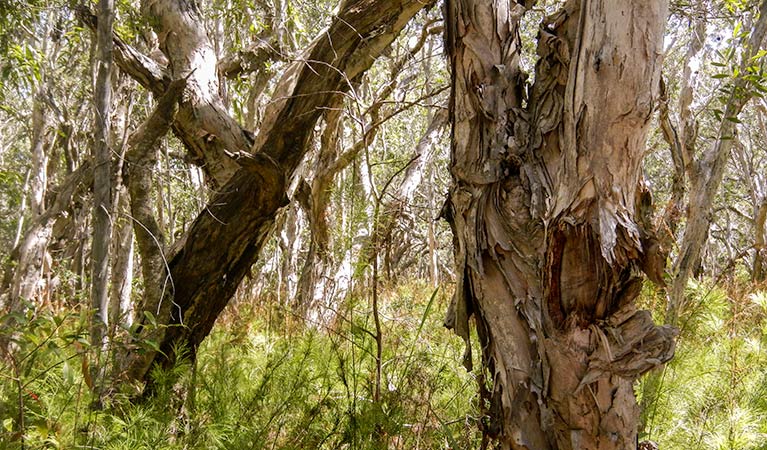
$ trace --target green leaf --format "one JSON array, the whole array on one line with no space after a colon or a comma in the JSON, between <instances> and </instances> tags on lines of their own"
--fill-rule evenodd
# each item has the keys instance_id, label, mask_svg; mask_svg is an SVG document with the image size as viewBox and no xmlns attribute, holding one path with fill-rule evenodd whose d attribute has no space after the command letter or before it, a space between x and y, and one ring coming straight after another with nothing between
<instances>
[{"instance_id":1,"label":"green leaf","mask_svg":"<svg viewBox=\"0 0 767 450\"><path fill-rule=\"evenodd\" d=\"M144 315L147 320L151 325L156 327L157 326L157 322L155 316L149 311L144 311Z\"/></svg>"},{"instance_id":2,"label":"green leaf","mask_svg":"<svg viewBox=\"0 0 767 450\"><path fill-rule=\"evenodd\" d=\"M73 384L74 376L74 374L72 368L68 362L69 361L64 361L62 368L62 377L63 381L67 384Z\"/></svg>"}]
</instances>

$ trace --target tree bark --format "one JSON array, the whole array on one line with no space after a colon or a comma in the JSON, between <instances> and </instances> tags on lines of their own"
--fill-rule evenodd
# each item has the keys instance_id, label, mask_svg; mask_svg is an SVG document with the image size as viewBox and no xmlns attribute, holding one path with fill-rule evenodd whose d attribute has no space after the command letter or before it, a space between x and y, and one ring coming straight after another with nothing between
<instances>
[{"instance_id":1,"label":"tree bark","mask_svg":"<svg viewBox=\"0 0 767 450\"><path fill-rule=\"evenodd\" d=\"M501 449L634 449L639 413L631 384L643 373L672 357L674 329L654 325L648 311L637 311L634 302L643 283L638 271L652 255L645 243L654 233L644 228L637 209L650 200L642 187L641 163L645 139L658 94L661 46L667 10L666 1L569 1L540 26L535 81L529 98L525 97L525 76L519 69L519 26L521 17L534 2L451 0L447 6L447 44L453 79L450 114L453 125L451 169L454 184L443 212L453 229L458 279L456 292L445 322L469 343L469 317L474 315L482 351L483 368L493 381L490 389L479 387L487 407L482 426L486 439L496 439ZM469 350L464 363L472 365Z\"/></svg>"},{"instance_id":2,"label":"tree bark","mask_svg":"<svg viewBox=\"0 0 767 450\"><path fill-rule=\"evenodd\" d=\"M755 251L752 274L752 281L757 282L764 282L766 277L764 265L766 248L765 247L765 222L767 222L767 199L763 198L756 211L754 223L754 247Z\"/></svg>"},{"instance_id":3,"label":"tree bark","mask_svg":"<svg viewBox=\"0 0 767 450\"><path fill-rule=\"evenodd\" d=\"M71 204L72 199L77 196L84 195L88 186L92 184L93 171L91 163L85 163L73 172L58 186L51 190L57 194L49 199L49 204L44 213L31 222L18 247L13 250L4 270L4 275L0 290L0 304L4 309L12 311L20 311L23 307L21 299L29 300L33 298L42 275L43 260L53 231L55 220L62 215Z\"/></svg>"},{"instance_id":4,"label":"tree bark","mask_svg":"<svg viewBox=\"0 0 767 450\"><path fill-rule=\"evenodd\" d=\"M34 91L32 108L31 165L29 180L30 220L29 228L24 234L23 240L20 239L23 214L19 220L19 235L16 240L22 245L16 245L5 273L6 281L2 290L6 291L5 299L0 304L9 310L16 312L26 309L23 302L33 302L39 293L43 273L43 263L47 255L47 249L50 238L51 227L40 226L41 219L46 209L45 200L47 188L47 156L45 150L45 136L50 120L44 97L46 88L36 84L32 87Z\"/></svg>"},{"instance_id":5,"label":"tree bark","mask_svg":"<svg viewBox=\"0 0 767 450\"><path fill-rule=\"evenodd\" d=\"M154 185L153 180L158 161L157 150L158 140L168 133L178 108L178 104L186 85L186 79L179 79L170 84L166 93L160 97L154 110L144 123L131 135L128 141L129 149L126 153L127 164L125 176L130 196L130 205L132 218L135 224L136 239L140 257L144 289L141 304L137 307L140 321L145 312L158 316L163 293L170 288L170 279L164 255L165 247L165 236L156 219L152 204Z\"/></svg>"},{"instance_id":6,"label":"tree bark","mask_svg":"<svg viewBox=\"0 0 767 450\"><path fill-rule=\"evenodd\" d=\"M132 287L133 281L134 235L133 228L130 218L126 217L124 213L129 210L129 203L126 196L120 196L115 210L118 215L115 225L112 251L114 255L112 267L112 280L109 310L110 317L109 322L113 327L122 326L127 329L132 325L133 321Z\"/></svg>"}]
</instances>

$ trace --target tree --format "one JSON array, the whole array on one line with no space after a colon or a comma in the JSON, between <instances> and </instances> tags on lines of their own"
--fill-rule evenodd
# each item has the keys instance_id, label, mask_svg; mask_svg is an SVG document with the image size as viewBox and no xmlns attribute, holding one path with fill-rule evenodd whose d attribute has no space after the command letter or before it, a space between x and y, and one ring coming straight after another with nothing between
<instances>
[{"instance_id":1,"label":"tree","mask_svg":"<svg viewBox=\"0 0 767 450\"><path fill-rule=\"evenodd\" d=\"M652 200L643 184L641 168L645 139L659 94L661 44L667 11L666 1L567 1L559 11L545 19L540 27L534 83L528 90L520 64L520 20L535 2L448 0L446 17L447 43L453 78L450 112L453 125L451 173L455 182L443 211L454 232L457 275L456 292L445 322L469 343L469 318L474 318L482 352L483 369L490 375L489 386L480 386L488 413L482 429L487 438L496 438L504 449L634 449L639 413L631 384L643 373L673 357L675 329L654 324L648 311L638 311L634 303L642 285L641 268L653 279L660 279L656 240L649 218Z\"/></svg>"},{"instance_id":2,"label":"tree","mask_svg":"<svg viewBox=\"0 0 767 450\"><path fill-rule=\"evenodd\" d=\"M697 161L693 161L688 149L684 148L683 160L692 182L686 225L680 247L680 252L674 264L672 285L670 290L666 321L672 325L676 324L684 302L684 291L694 268L699 264L700 255L712 222L711 211L715 197L721 183L735 142L736 128L739 115L757 91L754 85L761 87L761 72L758 65L759 52L767 32L767 2L761 2L759 9L759 17L750 34L746 34L741 40L742 55L740 61L732 63L732 82L726 87L725 95L721 100L720 122L712 144L702 154ZM692 92L686 93L687 109L692 98ZM694 143L688 140L686 145L694 147ZM684 123L685 129L695 123Z\"/></svg>"},{"instance_id":3,"label":"tree","mask_svg":"<svg viewBox=\"0 0 767 450\"><path fill-rule=\"evenodd\" d=\"M112 212L111 155L109 134L112 88L110 79L112 70L112 34L114 7L112 0L100 0L99 5L99 24L97 32L98 64L98 71L94 96L95 109L94 118L94 144L93 148L94 174L93 191L94 195L93 216L93 231L91 266L92 281L91 290L91 304L96 313L91 332L91 338L93 346L102 346L109 317L108 307L109 303L109 255L112 227L110 216Z\"/></svg>"},{"instance_id":4,"label":"tree","mask_svg":"<svg viewBox=\"0 0 767 450\"><path fill-rule=\"evenodd\" d=\"M178 244L168 251L163 275L147 281L170 280L168 288L146 290L161 295L144 298L142 311L157 319L158 327L144 320L137 328L136 339L154 342L151 349L126 355L125 368L128 378L148 381L152 366L167 367L177 359L177 350L183 348L192 359L197 347L210 331L216 319L250 269L271 231L278 213L288 202L286 195L288 184L306 152L317 120L337 95L348 91L353 81L362 75L416 13L434 2L365 0L343 2L335 20L286 71L275 89L274 100L268 108L255 141L223 108L218 75L208 67L216 62L216 56L200 22L200 11L194 3L175 0L162 0L147 4L146 12L160 37L160 47L171 64L165 69L115 37L115 60L122 69L159 96L165 95L173 81L188 79L184 96L173 119L173 129L189 150L192 159L200 163L218 192ZM79 14L82 21L95 29L97 20L81 7ZM144 249L157 244L142 245L139 234L139 253L145 258ZM166 40L171 29L173 38Z\"/></svg>"}]
</instances>

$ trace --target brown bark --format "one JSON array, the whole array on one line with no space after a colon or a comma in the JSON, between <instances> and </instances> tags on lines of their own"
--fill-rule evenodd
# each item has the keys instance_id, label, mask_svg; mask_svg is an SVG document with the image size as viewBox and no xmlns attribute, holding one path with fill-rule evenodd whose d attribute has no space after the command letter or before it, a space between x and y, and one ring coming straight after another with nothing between
<instances>
[{"instance_id":1,"label":"brown bark","mask_svg":"<svg viewBox=\"0 0 767 450\"><path fill-rule=\"evenodd\" d=\"M641 162L646 134L658 95L661 45L667 6L665 1L568 1L559 12L546 19L540 27L535 81L530 99L524 99L524 77L519 68L519 20L531 4L451 0L447 10L447 44L453 72L451 118L453 123L451 172L455 183L443 212L454 230L458 279L457 289L445 323L469 342L469 317L474 315L483 355L483 366L494 383L489 392L481 389L487 405L483 433L505 449L634 449L639 415L631 384L642 374L673 356L673 329L654 326L649 314L633 306L643 281L636 273L652 255L642 244L654 231L644 228L638 209L649 200L641 188Z\"/></svg>"},{"instance_id":2,"label":"brown bark","mask_svg":"<svg viewBox=\"0 0 767 450\"><path fill-rule=\"evenodd\" d=\"M333 97L348 90L350 81L368 69L377 55L390 44L413 15L431 2L424 3L416 0L359 0L345 3L331 26L316 39L308 52L289 68L276 90L275 99L267 109L267 119L259 133L253 153L234 147L228 152L240 168L220 190L191 226L180 249L168 259L175 290L164 297L159 322L170 326L160 329L159 344L160 351L147 351L134 361L129 371L133 378L144 379L153 363L167 367L175 361L177 349L184 346L192 357L203 338L208 334L220 312L232 296L243 277L248 273L272 227L277 213L286 203L286 185L305 153L316 122Z\"/></svg>"}]
</instances>

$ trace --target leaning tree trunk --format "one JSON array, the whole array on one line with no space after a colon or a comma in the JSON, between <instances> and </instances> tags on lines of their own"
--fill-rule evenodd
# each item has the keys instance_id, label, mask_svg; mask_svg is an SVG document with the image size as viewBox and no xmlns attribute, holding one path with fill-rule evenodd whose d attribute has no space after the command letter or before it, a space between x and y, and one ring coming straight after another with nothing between
<instances>
[{"instance_id":1,"label":"leaning tree trunk","mask_svg":"<svg viewBox=\"0 0 767 450\"><path fill-rule=\"evenodd\" d=\"M744 75L735 78L729 87L729 94L723 108L723 112L716 137L693 168L694 172L687 214L687 221L678 256L674 262L672 282L667 309L666 322L675 326L684 308L685 290L689 279L700 262L700 255L707 239L712 218L711 214L713 203L724 176L725 169L728 163L737 131L737 117L754 95L755 90L748 85L752 82ZM743 49L740 62L739 74L747 74L756 59L767 34L767 1L762 1L759 10L759 17L750 35L741 42Z\"/></svg>"},{"instance_id":2,"label":"leaning tree trunk","mask_svg":"<svg viewBox=\"0 0 767 450\"><path fill-rule=\"evenodd\" d=\"M454 231L458 269L457 290L445 323L469 342L469 317L474 315L482 351L483 368L492 379L492 388L479 387L488 405L483 427L484 437L496 439L502 449L635 449L639 413L631 385L641 374L672 357L674 329L655 326L648 311L637 311L634 303L642 284L639 268L651 267L653 234L637 211L648 206L650 196L642 187L641 161L647 131L658 94L661 46L667 9L665 0L637 1L571 0L540 26L535 82L525 99L525 76L519 68L519 19L534 2L450 0L447 6L447 42L453 77L451 116L453 124L451 173L455 182L443 212Z\"/></svg>"},{"instance_id":3,"label":"leaning tree trunk","mask_svg":"<svg viewBox=\"0 0 767 450\"><path fill-rule=\"evenodd\" d=\"M193 357L198 346L211 330L215 321L255 261L272 228L279 210L287 204L287 185L306 152L316 121L335 95L348 91L350 82L365 72L380 53L387 48L412 17L434 1L408 0L357 0L343 2L341 10L327 30L320 34L306 54L292 65L277 86L273 101L267 109L266 117L250 154L246 148L228 145L226 155L239 167L220 189L167 259L169 275L174 284L161 298L158 321L162 326L150 334L160 346L135 355L127 370L130 378L146 381L154 364L168 368L176 360L178 349L185 348L188 356ZM180 106L174 123L178 125L186 120L185 101ZM200 81L190 79L193 85Z\"/></svg>"}]
</instances>

